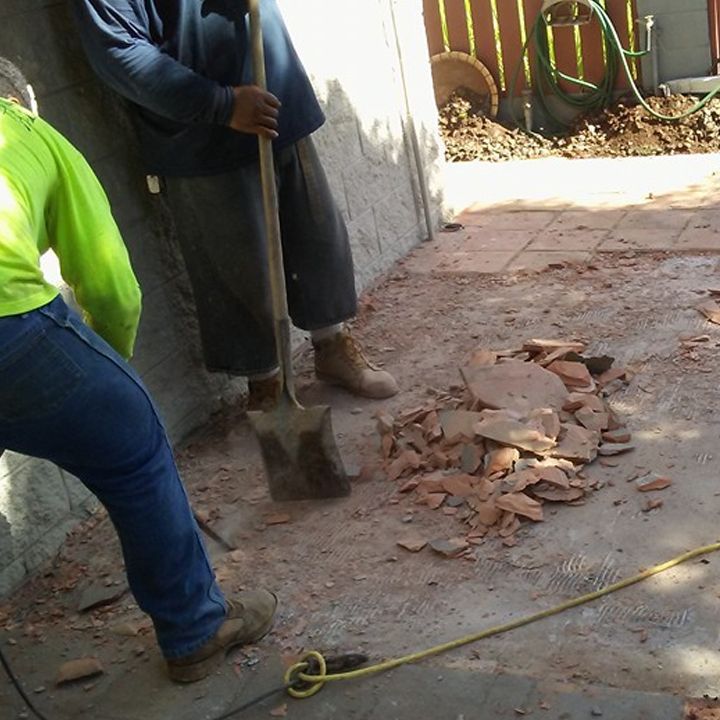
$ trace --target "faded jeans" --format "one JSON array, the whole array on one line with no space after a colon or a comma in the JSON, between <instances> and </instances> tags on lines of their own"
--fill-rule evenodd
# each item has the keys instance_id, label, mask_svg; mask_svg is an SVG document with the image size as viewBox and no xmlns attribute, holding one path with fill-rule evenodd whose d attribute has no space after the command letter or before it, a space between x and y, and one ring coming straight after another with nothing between
<instances>
[{"instance_id":1,"label":"faded jeans","mask_svg":"<svg viewBox=\"0 0 720 720\"><path fill-rule=\"evenodd\" d=\"M225 615L225 602L217 585L175 463L164 428L147 390L129 365L58 297L46 306L24 314L0 318L0 448L49 460L81 480L105 506L117 531L122 548L130 587L140 607L152 618L161 651L168 659L190 654L215 634Z\"/></svg>"}]
</instances>

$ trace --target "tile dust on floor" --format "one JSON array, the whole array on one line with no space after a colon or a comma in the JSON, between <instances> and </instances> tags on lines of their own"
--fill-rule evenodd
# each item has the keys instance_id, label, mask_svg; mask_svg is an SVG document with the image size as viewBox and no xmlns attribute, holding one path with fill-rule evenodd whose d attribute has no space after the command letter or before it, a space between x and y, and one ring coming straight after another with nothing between
<instances>
[{"instance_id":1,"label":"tile dust on floor","mask_svg":"<svg viewBox=\"0 0 720 720\"><path fill-rule=\"evenodd\" d=\"M398 375L404 392L383 404L351 398L313 382L307 360L301 364L300 395L305 404L329 402L345 460L356 471L382 461L376 415L379 408L393 417L463 385L459 371L479 349L500 351L519 347L530 338L568 338L587 344L587 354L613 356L632 378L612 399L613 410L627 423L636 449L584 469L588 492L584 506L545 505L545 521L515 527L512 548L494 537L481 541L463 559L449 559L427 547L415 553L396 544L407 535L446 541L458 536L459 519L416 503L382 472L364 472L349 500L279 505L269 501L254 441L240 413L227 413L180 452L181 467L194 504L215 528L233 539L238 549L229 553L211 544L219 577L228 591L265 584L283 598L278 625L267 642L239 653L234 662L239 670L253 666L273 649L290 656L305 648L364 650L377 659L422 648L557 604L717 538L719 435L716 359L720 333L696 308L720 282L720 261L717 257L603 256L602 263L547 270L539 274L492 276L413 275L401 267L364 299L356 329L371 356ZM553 681L574 680L642 690L668 690L694 695L717 691L720 666L716 629L720 592L716 557L711 556L589 606L437 659L432 662L491 672L519 672ZM77 611L81 592L94 581L109 586L123 581L117 545L109 522L93 520L91 529L75 532L56 562L0 609L7 637L24 646L27 640L63 649L42 654L50 679L64 660L97 655L111 678L156 662L152 636L128 595L86 613ZM671 479L672 485L658 494L663 506L647 511L647 497L630 480L653 474Z\"/></svg>"}]
</instances>

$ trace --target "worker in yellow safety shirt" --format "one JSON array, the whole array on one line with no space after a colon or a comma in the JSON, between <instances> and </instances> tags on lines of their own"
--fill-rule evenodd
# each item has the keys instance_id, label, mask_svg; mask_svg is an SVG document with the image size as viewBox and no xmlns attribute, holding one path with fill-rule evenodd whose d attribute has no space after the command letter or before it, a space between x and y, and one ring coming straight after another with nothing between
<instances>
[{"instance_id":1,"label":"worker in yellow safety shirt","mask_svg":"<svg viewBox=\"0 0 720 720\"><path fill-rule=\"evenodd\" d=\"M106 507L121 541L129 584L140 607L151 616L171 679L188 683L206 677L228 646L257 641L269 631L276 609L276 596L264 590L248 591L226 601L218 587L176 467L165 430L147 389L127 362L132 354L141 308L141 295L129 258L102 187L84 158L67 140L37 115L32 90L18 68L0 57L0 448L52 461L85 484ZM82 318L64 302L57 289L43 277L39 257L50 248L58 255L63 280L71 287L84 314Z\"/></svg>"}]
</instances>

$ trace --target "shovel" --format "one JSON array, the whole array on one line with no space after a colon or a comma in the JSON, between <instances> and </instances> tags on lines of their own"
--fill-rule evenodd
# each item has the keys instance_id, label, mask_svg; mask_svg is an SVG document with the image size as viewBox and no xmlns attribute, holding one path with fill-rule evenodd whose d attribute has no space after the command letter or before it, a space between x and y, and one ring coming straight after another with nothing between
<instances>
[{"instance_id":1,"label":"shovel","mask_svg":"<svg viewBox=\"0 0 720 720\"><path fill-rule=\"evenodd\" d=\"M272 144L270 139L259 136L260 167L268 251L268 265L271 290L275 338L282 386L282 393L275 407L268 411L247 413L259 441L268 477L271 496L275 501L334 498L350 495L351 488L334 437L329 406L302 408L295 396L292 364L291 329L287 300ZM259 0L248 0L255 84L266 91L267 86Z\"/></svg>"}]
</instances>

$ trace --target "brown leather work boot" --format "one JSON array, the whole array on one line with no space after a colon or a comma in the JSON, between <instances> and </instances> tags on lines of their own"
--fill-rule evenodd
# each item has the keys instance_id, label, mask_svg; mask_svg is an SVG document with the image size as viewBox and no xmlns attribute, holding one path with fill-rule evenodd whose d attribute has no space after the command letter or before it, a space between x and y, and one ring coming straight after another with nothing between
<instances>
[{"instance_id":1,"label":"brown leather work boot","mask_svg":"<svg viewBox=\"0 0 720 720\"><path fill-rule=\"evenodd\" d=\"M315 343L315 372L318 379L344 388L357 395L374 399L392 398L398 391L398 385L391 374L373 365L365 356L359 344L346 329L332 337Z\"/></svg>"},{"instance_id":2,"label":"brown leather work boot","mask_svg":"<svg viewBox=\"0 0 720 720\"><path fill-rule=\"evenodd\" d=\"M277 374L268 378L258 379L248 378L248 388L247 411L265 411L272 410L279 400L282 386L279 371Z\"/></svg>"},{"instance_id":3,"label":"brown leather work boot","mask_svg":"<svg viewBox=\"0 0 720 720\"><path fill-rule=\"evenodd\" d=\"M204 679L221 663L227 651L233 647L256 642L265 636L271 629L277 606L277 597L266 590L241 592L234 600L226 600L227 610L226 619L212 638L190 655L166 660L170 680L180 683L191 683Z\"/></svg>"}]
</instances>

